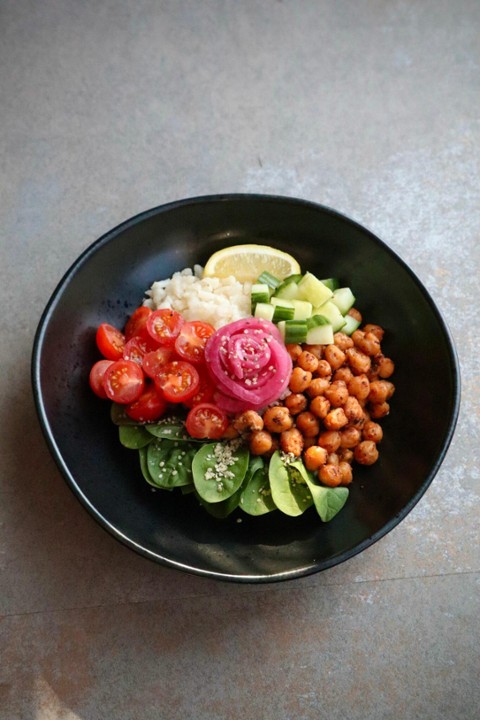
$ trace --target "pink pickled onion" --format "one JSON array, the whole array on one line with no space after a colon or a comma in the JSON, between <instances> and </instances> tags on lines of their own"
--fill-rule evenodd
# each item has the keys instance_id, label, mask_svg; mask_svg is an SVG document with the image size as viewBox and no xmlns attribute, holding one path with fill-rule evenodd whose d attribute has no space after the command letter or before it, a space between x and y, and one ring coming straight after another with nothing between
<instances>
[{"instance_id":1,"label":"pink pickled onion","mask_svg":"<svg viewBox=\"0 0 480 720\"><path fill-rule=\"evenodd\" d=\"M205 357L209 372L216 386L215 402L228 412L234 413L249 409L258 410L279 399L288 386L292 367L292 362L277 328L272 322L256 318L248 318L233 322L219 329L208 339L205 349Z\"/></svg>"}]
</instances>

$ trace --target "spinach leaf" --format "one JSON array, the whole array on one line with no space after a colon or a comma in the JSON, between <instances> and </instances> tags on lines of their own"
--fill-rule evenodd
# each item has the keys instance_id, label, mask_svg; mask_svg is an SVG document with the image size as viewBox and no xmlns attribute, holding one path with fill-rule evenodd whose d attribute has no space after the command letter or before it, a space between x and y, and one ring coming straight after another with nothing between
<instances>
[{"instance_id":1,"label":"spinach leaf","mask_svg":"<svg viewBox=\"0 0 480 720\"><path fill-rule=\"evenodd\" d=\"M147 467L155 485L159 487L168 489L188 485L192 483L192 461L198 447L192 444L156 438L148 445L147 452Z\"/></svg>"},{"instance_id":2,"label":"spinach leaf","mask_svg":"<svg viewBox=\"0 0 480 720\"><path fill-rule=\"evenodd\" d=\"M119 433L119 439L121 444L125 447L131 449L139 449L147 445L152 441L152 437L142 426L134 425L123 425L118 427Z\"/></svg>"},{"instance_id":3,"label":"spinach leaf","mask_svg":"<svg viewBox=\"0 0 480 720\"><path fill-rule=\"evenodd\" d=\"M348 498L349 490L347 487L336 487L332 488L318 485L308 476L307 483L311 492L316 509L322 521L327 522L331 520L344 506Z\"/></svg>"},{"instance_id":4,"label":"spinach leaf","mask_svg":"<svg viewBox=\"0 0 480 720\"><path fill-rule=\"evenodd\" d=\"M196 453L192 461L193 479L197 493L206 503L219 503L231 497L240 487L246 475L249 459L249 451L245 446L239 445L238 439L233 441L204 444Z\"/></svg>"},{"instance_id":5,"label":"spinach leaf","mask_svg":"<svg viewBox=\"0 0 480 720\"><path fill-rule=\"evenodd\" d=\"M152 477L148 468L147 457L147 446L139 448L139 452L140 468L143 476L147 483L153 487L158 488L158 485L154 481Z\"/></svg>"},{"instance_id":6,"label":"spinach leaf","mask_svg":"<svg viewBox=\"0 0 480 720\"><path fill-rule=\"evenodd\" d=\"M291 462L281 452L277 451L271 456L268 473L273 502L284 513L291 516L296 516L300 515L309 507L313 504L313 499L308 485L306 481L308 474L301 460Z\"/></svg>"},{"instance_id":7,"label":"spinach leaf","mask_svg":"<svg viewBox=\"0 0 480 720\"><path fill-rule=\"evenodd\" d=\"M276 506L273 500L269 482L268 468L262 460L260 467L255 467L242 491L240 501L240 507L245 513L256 516L265 514L276 509Z\"/></svg>"},{"instance_id":8,"label":"spinach leaf","mask_svg":"<svg viewBox=\"0 0 480 720\"><path fill-rule=\"evenodd\" d=\"M110 416L112 421L115 425L122 426L127 426L138 425L138 422L129 417L126 413L123 405L115 403L112 403L110 409Z\"/></svg>"}]
</instances>

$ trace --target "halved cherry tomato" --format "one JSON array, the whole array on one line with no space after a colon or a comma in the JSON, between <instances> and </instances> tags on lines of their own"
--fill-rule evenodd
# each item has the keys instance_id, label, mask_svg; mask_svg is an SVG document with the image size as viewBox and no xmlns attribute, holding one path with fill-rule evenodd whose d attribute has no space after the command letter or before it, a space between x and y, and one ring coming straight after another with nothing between
<instances>
[{"instance_id":1,"label":"halved cherry tomato","mask_svg":"<svg viewBox=\"0 0 480 720\"><path fill-rule=\"evenodd\" d=\"M146 328L146 323L149 316L152 312L151 308L144 306L140 306L132 314L126 324L125 329L125 337L127 341L136 336L146 337L148 334Z\"/></svg>"},{"instance_id":2,"label":"halved cherry tomato","mask_svg":"<svg viewBox=\"0 0 480 720\"><path fill-rule=\"evenodd\" d=\"M125 337L122 332L113 326L107 323L101 323L96 332L96 341L98 349L104 357L110 360L119 360L122 356L125 343Z\"/></svg>"},{"instance_id":3,"label":"halved cherry tomato","mask_svg":"<svg viewBox=\"0 0 480 720\"><path fill-rule=\"evenodd\" d=\"M215 388L204 366L200 365L196 365L200 380L197 392L190 398L183 403L188 407L191 408L201 403L206 403L211 401L215 392Z\"/></svg>"},{"instance_id":4,"label":"halved cherry tomato","mask_svg":"<svg viewBox=\"0 0 480 720\"><path fill-rule=\"evenodd\" d=\"M89 376L89 384L94 393L99 397L103 399L107 398L103 385L103 379L106 369L113 364L113 361L104 359L96 362L92 367Z\"/></svg>"},{"instance_id":5,"label":"halved cherry tomato","mask_svg":"<svg viewBox=\"0 0 480 720\"><path fill-rule=\"evenodd\" d=\"M186 419L186 429L190 436L199 439L220 439L226 431L228 424L228 419L226 413L215 405L210 403L202 403L193 407L189 412Z\"/></svg>"},{"instance_id":6,"label":"halved cherry tomato","mask_svg":"<svg viewBox=\"0 0 480 720\"><path fill-rule=\"evenodd\" d=\"M174 360L164 365L154 379L155 384L157 388L163 395L167 401L175 403L180 403L185 401L192 397L197 391L199 386L199 375L197 370L192 364L185 361Z\"/></svg>"},{"instance_id":7,"label":"halved cherry tomato","mask_svg":"<svg viewBox=\"0 0 480 720\"><path fill-rule=\"evenodd\" d=\"M146 354L153 349L153 341L149 338L144 338L140 336L135 336L126 342L123 353L123 358L135 362L139 365L142 366L143 359Z\"/></svg>"},{"instance_id":8,"label":"halved cherry tomato","mask_svg":"<svg viewBox=\"0 0 480 720\"><path fill-rule=\"evenodd\" d=\"M209 337L215 333L215 328L208 323L200 321L193 321L189 322L185 322L180 331L175 341L175 350L182 358L191 362L198 362L204 360L204 353L205 345Z\"/></svg>"},{"instance_id":9,"label":"halved cherry tomato","mask_svg":"<svg viewBox=\"0 0 480 720\"><path fill-rule=\"evenodd\" d=\"M114 362L106 369L103 380L103 384L105 392L108 398L113 401L122 404L128 404L133 402L139 398L143 392L145 383L143 370L134 362L129 360L120 359Z\"/></svg>"},{"instance_id":10,"label":"halved cherry tomato","mask_svg":"<svg viewBox=\"0 0 480 720\"><path fill-rule=\"evenodd\" d=\"M132 403L125 406L125 413L131 418L139 422L150 422L158 419L164 414L167 407L167 404L164 398L160 396L155 387L149 385L138 399Z\"/></svg>"},{"instance_id":11,"label":"halved cherry tomato","mask_svg":"<svg viewBox=\"0 0 480 720\"><path fill-rule=\"evenodd\" d=\"M176 338L185 322L182 316L174 310L165 308L154 311L148 317L146 323L146 328L151 338L160 345L165 345L170 346L174 344Z\"/></svg>"},{"instance_id":12,"label":"halved cherry tomato","mask_svg":"<svg viewBox=\"0 0 480 720\"><path fill-rule=\"evenodd\" d=\"M146 353L143 358L142 367L146 375L151 378L154 378L167 362L171 361L173 354L173 348L164 346L160 346L154 350Z\"/></svg>"}]
</instances>

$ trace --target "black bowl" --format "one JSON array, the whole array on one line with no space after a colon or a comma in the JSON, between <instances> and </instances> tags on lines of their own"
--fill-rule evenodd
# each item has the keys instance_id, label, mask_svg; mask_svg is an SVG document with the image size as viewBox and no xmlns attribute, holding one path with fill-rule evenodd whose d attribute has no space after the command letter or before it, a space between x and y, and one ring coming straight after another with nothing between
<instances>
[{"instance_id":1,"label":"black bowl","mask_svg":"<svg viewBox=\"0 0 480 720\"><path fill-rule=\"evenodd\" d=\"M341 563L367 548L395 527L414 507L436 475L453 435L459 408L459 369L452 339L432 299L412 271L381 240L355 222L324 206L290 198L254 195L227 195L188 199L149 210L125 222L92 244L76 261L58 285L41 318L35 340L32 365L33 389L40 421L51 452L71 488L96 520L115 537L146 557L172 567L215 578L248 582L278 581L310 574ZM297 519L278 513L256 518L243 514L219 521L209 516L190 495L152 491L140 474L137 454L119 446L116 428L110 422L108 404L94 397L88 386L88 371L96 358L95 329L102 320L122 327L129 313L142 302L144 290L155 280L170 276L174 271L205 262L211 253L224 246L252 242L267 244L294 253L302 267L320 276L336 276L353 288L365 320L382 325L386 330L383 350L396 361L395 386L391 414L383 421L384 433L379 462L368 468L357 467L348 503L335 519L323 525L313 508Z\"/></svg>"}]
</instances>

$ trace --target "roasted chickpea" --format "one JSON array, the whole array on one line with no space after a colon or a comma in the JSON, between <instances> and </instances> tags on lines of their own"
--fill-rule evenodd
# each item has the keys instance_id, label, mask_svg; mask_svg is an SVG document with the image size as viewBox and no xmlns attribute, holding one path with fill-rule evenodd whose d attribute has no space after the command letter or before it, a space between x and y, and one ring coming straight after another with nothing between
<instances>
[{"instance_id":1,"label":"roasted chickpea","mask_svg":"<svg viewBox=\"0 0 480 720\"><path fill-rule=\"evenodd\" d=\"M367 376L365 374L361 374L355 376L348 382L347 387L350 395L355 396L359 400L366 400L369 394L370 390L370 383Z\"/></svg>"},{"instance_id":2,"label":"roasted chickpea","mask_svg":"<svg viewBox=\"0 0 480 720\"><path fill-rule=\"evenodd\" d=\"M310 447L317 444L317 440L315 436L304 436L304 448L303 446L304 451Z\"/></svg>"},{"instance_id":3,"label":"roasted chickpea","mask_svg":"<svg viewBox=\"0 0 480 720\"><path fill-rule=\"evenodd\" d=\"M327 430L338 430L348 424L348 420L342 407L337 407L329 411L326 416L323 420L323 422Z\"/></svg>"},{"instance_id":4,"label":"roasted chickpea","mask_svg":"<svg viewBox=\"0 0 480 720\"><path fill-rule=\"evenodd\" d=\"M300 457L302 453L304 445L303 437L300 431L296 428L291 428L291 429L283 431L280 436L280 447L284 452L292 454L297 457Z\"/></svg>"},{"instance_id":5,"label":"roasted chickpea","mask_svg":"<svg viewBox=\"0 0 480 720\"><path fill-rule=\"evenodd\" d=\"M334 344L338 347L343 351L350 347L353 347L354 343L351 337L342 332L338 332L334 334Z\"/></svg>"},{"instance_id":6,"label":"roasted chickpea","mask_svg":"<svg viewBox=\"0 0 480 720\"><path fill-rule=\"evenodd\" d=\"M344 461L340 461L338 466L340 472L341 480L340 485L348 485L352 483L353 477L353 472L350 463Z\"/></svg>"},{"instance_id":7,"label":"roasted chickpea","mask_svg":"<svg viewBox=\"0 0 480 720\"><path fill-rule=\"evenodd\" d=\"M326 359L320 359L315 374L318 377L325 378L329 378L332 373L332 369L330 365Z\"/></svg>"},{"instance_id":8,"label":"roasted chickpea","mask_svg":"<svg viewBox=\"0 0 480 720\"><path fill-rule=\"evenodd\" d=\"M383 430L380 424L370 420L364 424L362 429L362 433L364 440L369 440L378 443L382 440L383 436Z\"/></svg>"},{"instance_id":9,"label":"roasted chickpea","mask_svg":"<svg viewBox=\"0 0 480 720\"><path fill-rule=\"evenodd\" d=\"M312 413L317 417L322 419L325 418L331 407L330 403L324 395L318 395L311 400L309 408Z\"/></svg>"},{"instance_id":10,"label":"roasted chickpea","mask_svg":"<svg viewBox=\"0 0 480 720\"><path fill-rule=\"evenodd\" d=\"M359 429L353 426L349 426L341 430L341 447L349 449L354 447L360 442L361 438L361 433Z\"/></svg>"},{"instance_id":11,"label":"roasted chickpea","mask_svg":"<svg viewBox=\"0 0 480 720\"><path fill-rule=\"evenodd\" d=\"M302 348L301 345L297 344L286 344L286 349L292 360L295 362L302 352Z\"/></svg>"},{"instance_id":12,"label":"roasted chickpea","mask_svg":"<svg viewBox=\"0 0 480 720\"><path fill-rule=\"evenodd\" d=\"M253 455L262 455L267 454L271 451L273 442L272 437L270 433L264 430L258 430L251 433L249 440L249 446L250 450Z\"/></svg>"},{"instance_id":13,"label":"roasted chickpea","mask_svg":"<svg viewBox=\"0 0 480 720\"><path fill-rule=\"evenodd\" d=\"M292 393L287 396L283 402L288 409L291 415L296 415L303 411L307 408L308 402L307 397L301 393Z\"/></svg>"},{"instance_id":14,"label":"roasted chickpea","mask_svg":"<svg viewBox=\"0 0 480 720\"><path fill-rule=\"evenodd\" d=\"M307 370L313 374L317 370L319 361L315 355L305 350L304 350L296 360L297 366L302 368L303 370Z\"/></svg>"},{"instance_id":15,"label":"roasted chickpea","mask_svg":"<svg viewBox=\"0 0 480 720\"><path fill-rule=\"evenodd\" d=\"M345 382L339 380L332 383L329 388L325 390L324 394L331 403L333 407L339 407L343 405L346 401L349 395L347 387Z\"/></svg>"},{"instance_id":16,"label":"roasted chickpea","mask_svg":"<svg viewBox=\"0 0 480 720\"><path fill-rule=\"evenodd\" d=\"M369 406L369 414L371 418L375 419L379 419L389 414L390 410L390 406L388 402L384 402L382 403L376 403Z\"/></svg>"},{"instance_id":17,"label":"roasted chickpea","mask_svg":"<svg viewBox=\"0 0 480 720\"><path fill-rule=\"evenodd\" d=\"M307 394L310 398L313 398L323 394L330 386L330 381L326 378L321 377L317 377L312 379L309 385L306 390Z\"/></svg>"},{"instance_id":18,"label":"roasted chickpea","mask_svg":"<svg viewBox=\"0 0 480 720\"><path fill-rule=\"evenodd\" d=\"M338 465L328 463L321 466L318 471L318 476L321 482L325 485L330 487L334 487L338 486L341 482L341 473Z\"/></svg>"},{"instance_id":19,"label":"roasted chickpea","mask_svg":"<svg viewBox=\"0 0 480 720\"><path fill-rule=\"evenodd\" d=\"M378 375L381 379L385 379L390 377L394 373L395 367L394 363L391 359L384 356L385 355L380 355L376 362L376 366Z\"/></svg>"},{"instance_id":20,"label":"roasted chickpea","mask_svg":"<svg viewBox=\"0 0 480 720\"><path fill-rule=\"evenodd\" d=\"M336 465L338 466L340 461L339 455L336 453L329 453L327 457L327 463L331 464Z\"/></svg>"},{"instance_id":21,"label":"roasted chickpea","mask_svg":"<svg viewBox=\"0 0 480 720\"><path fill-rule=\"evenodd\" d=\"M355 424L360 423L363 419L363 409L359 402L357 398L353 396L349 396L343 406L344 411L347 418L349 422Z\"/></svg>"},{"instance_id":22,"label":"roasted chickpea","mask_svg":"<svg viewBox=\"0 0 480 720\"><path fill-rule=\"evenodd\" d=\"M320 446L325 448L328 453L336 452L339 449L341 441L341 436L339 432L334 430L327 430L320 434L317 441Z\"/></svg>"},{"instance_id":23,"label":"roasted chickpea","mask_svg":"<svg viewBox=\"0 0 480 720\"><path fill-rule=\"evenodd\" d=\"M317 470L320 466L326 463L327 459L327 452L324 448L317 445L312 445L305 450L303 457L305 464L306 468L311 471Z\"/></svg>"},{"instance_id":24,"label":"roasted chickpea","mask_svg":"<svg viewBox=\"0 0 480 720\"><path fill-rule=\"evenodd\" d=\"M306 411L299 414L296 419L296 426L300 431L304 437L314 437L319 434L320 430L320 426L318 418L310 411Z\"/></svg>"},{"instance_id":25,"label":"roasted chickpea","mask_svg":"<svg viewBox=\"0 0 480 720\"><path fill-rule=\"evenodd\" d=\"M362 323L362 316L359 310L355 308L351 308L348 312L348 314L354 318L358 322Z\"/></svg>"},{"instance_id":26,"label":"roasted chickpea","mask_svg":"<svg viewBox=\"0 0 480 720\"><path fill-rule=\"evenodd\" d=\"M342 366L345 362L346 356L344 351L340 349L336 344L326 345L324 352L324 359L327 360L332 369L335 370Z\"/></svg>"},{"instance_id":27,"label":"roasted chickpea","mask_svg":"<svg viewBox=\"0 0 480 720\"><path fill-rule=\"evenodd\" d=\"M346 354L348 363L352 370L355 375L363 374L367 373L370 369L371 365L371 358L356 347L346 349Z\"/></svg>"},{"instance_id":28,"label":"roasted chickpea","mask_svg":"<svg viewBox=\"0 0 480 720\"><path fill-rule=\"evenodd\" d=\"M378 325L369 323L370 324L367 324L362 328L365 333L371 333L375 334L379 341L381 342L383 338L384 334L384 330Z\"/></svg>"},{"instance_id":29,"label":"roasted chickpea","mask_svg":"<svg viewBox=\"0 0 480 720\"><path fill-rule=\"evenodd\" d=\"M223 435L222 434L222 439L229 440L235 439L239 436L239 432L235 428L233 423L229 423Z\"/></svg>"},{"instance_id":30,"label":"roasted chickpea","mask_svg":"<svg viewBox=\"0 0 480 720\"><path fill-rule=\"evenodd\" d=\"M376 444L372 441L364 440L358 444L354 450L354 457L356 461L360 464L365 465L370 465L376 462L379 456L379 453Z\"/></svg>"},{"instance_id":31,"label":"roasted chickpea","mask_svg":"<svg viewBox=\"0 0 480 720\"><path fill-rule=\"evenodd\" d=\"M381 348L379 339L374 333L368 332L364 332L355 344L361 351L370 356L374 356L380 353ZM355 335L355 333L351 336Z\"/></svg>"},{"instance_id":32,"label":"roasted chickpea","mask_svg":"<svg viewBox=\"0 0 480 720\"><path fill-rule=\"evenodd\" d=\"M312 373L299 367L295 367L292 372L289 383L289 388L292 392L297 393L301 393L305 391L309 387L312 380Z\"/></svg>"},{"instance_id":33,"label":"roasted chickpea","mask_svg":"<svg viewBox=\"0 0 480 720\"><path fill-rule=\"evenodd\" d=\"M278 405L277 406L269 407L265 412L263 417L264 427L270 432L274 432L279 433L289 429L293 426L293 420L287 407Z\"/></svg>"},{"instance_id":34,"label":"roasted chickpea","mask_svg":"<svg viewBox=\"0 0 480 720\"><path fill-rule=\"evenodd\" d=\"M304 346L303 344L303 349L313 354L319 360L322 358L323 354L323 350L324 346L319 344L309 345L310 344L305 344Z\"/></svg>"},{"instance_id":35,"label":"roasted chickpea","mask_svg":"<svg viewBox=\"0 0 480 720\"><path fill-rule=\"evenodd\" d=\"M239 415L234 421L234 427L239 433L250 432L257 430L262 430L264 426L264 422L261 416L253 410L247 410Z\"/></svg>"},{"instance_id":36,"label":"roasted chickpea","mask_svg":"<svg viewBox=\"0 0 480 720\"><path fill-rule=\"evenodd\" d=\"M368 401L372 403L382 403L389 399L393 394L394 390L394 386L391 382L384 380L377 380L370 383L370 391L368 397Z\"/></svg>"},{"instance_id":37,"label":"roasted chickpea","mask_svg":"<svg viewBox=\"0 0 480 720\"><path fill-rule=\"evenodd\" d=\"M353 450L349 448L344 448L342 447L338 449L337 453L340 459L340 461L344 461L348 463L352 462L354 458Z\"/></svg>"},{"instance_id":38,"label":"roasted chickpea","mask_svg":"<svg viewBox=\"0 0 480 720\"><path fill-rule=\"evenodd\" d=\"M333 382L339 381L343 381L347 384L354 376L351 370L348 366L342 366L335 371L332 378Z\"/></svg>"}]
</instances>

